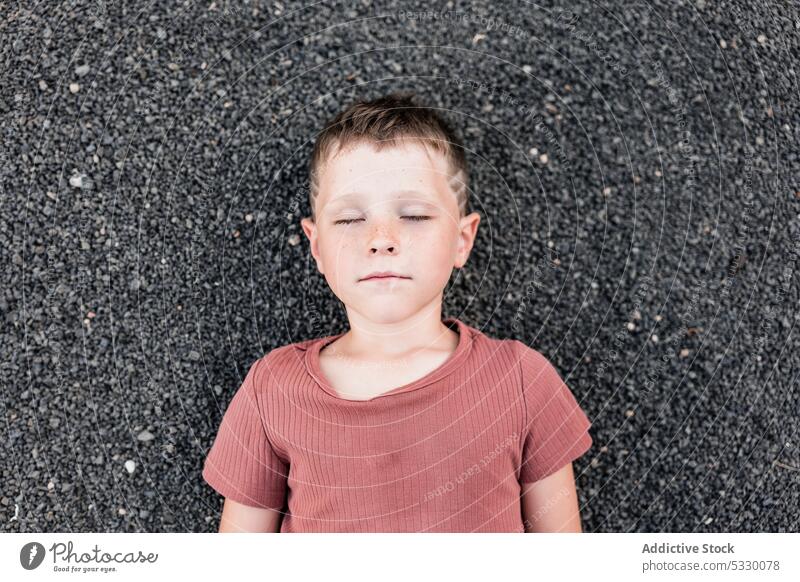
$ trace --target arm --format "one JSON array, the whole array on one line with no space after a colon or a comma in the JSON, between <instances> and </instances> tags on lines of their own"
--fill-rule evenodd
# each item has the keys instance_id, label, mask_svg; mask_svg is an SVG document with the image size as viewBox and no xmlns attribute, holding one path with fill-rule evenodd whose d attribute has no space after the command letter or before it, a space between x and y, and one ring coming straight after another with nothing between
<instances>
[{"instance_id":1,"label":"arm","mask_svg":"<svg viewBox=\"0 0 800 582\"><path fill-rule=\"evenodd\" d=\"M234 501L228 497L225 500L218 533L279 533L282 520L282 513L275 510L248 506Z\"/></svg>"},{"instance_id":2,"label":"arm","mask_svg":"<svg viewBox=\"0 0 800 582\"><path fill-rule=\"evenodd\" d=\"M572 462L557 471L534 483L521 483L521 494L522 516L526 533L549 532L563 532L582 533L581 523L573 472Z\"/></svg>"}]
</instances>

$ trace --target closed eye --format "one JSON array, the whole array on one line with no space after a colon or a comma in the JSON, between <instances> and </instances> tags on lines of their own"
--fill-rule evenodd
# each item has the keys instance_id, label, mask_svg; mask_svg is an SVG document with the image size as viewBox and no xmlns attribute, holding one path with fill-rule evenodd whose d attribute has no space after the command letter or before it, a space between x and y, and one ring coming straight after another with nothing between
<instances>
[{"instance_id":1,"label":"closed eye","mask_svg":"<svg viewBox=\"0 0 800 582\"><path fill-rule=\"evenodd\" d=\"M400 217L413 221L423 221L431 219L431 216L421 216L413 215L415 216L408 215L410 216L404 216ZM364 220L362 217L357 219L340 219L335 221L334 224L351 224L351 223Z\"/></svg>"}]
</instances>

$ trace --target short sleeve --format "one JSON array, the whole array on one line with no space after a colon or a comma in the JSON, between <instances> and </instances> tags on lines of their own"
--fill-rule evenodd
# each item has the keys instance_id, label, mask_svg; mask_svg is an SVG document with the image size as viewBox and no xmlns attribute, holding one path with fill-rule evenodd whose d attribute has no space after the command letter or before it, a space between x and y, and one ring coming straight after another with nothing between
<instances>
[{"instance_id":1,"label":"short sleeve","mask_svg":"<svg viewBox=\"0 0 800 582\"><path fill-rule=\"evenodd\" d=\"M522 453L520 476L520 483L533 483L550 475L581 456L590 449L593 441L588 431L591 423L571 392L554 367L542 354L515 339L519 361L526 415L526 425L523 430L525 436Z\"/></svg>"},{"instance_id":2,"label":"short sleeve","mask_svg":"<svg viewBox=\"0 0 800 582\"><path fill-rule=\"evenodd\" d=\"M256 397L257 392L259 360L252 365L244 381L233 397L224 415L214 442L206 458L202 475L205 481L221 495L248 506L281 510L284 505L288 472L288 466L276 453L267 435Z\"/></svg>"}]
</instances>

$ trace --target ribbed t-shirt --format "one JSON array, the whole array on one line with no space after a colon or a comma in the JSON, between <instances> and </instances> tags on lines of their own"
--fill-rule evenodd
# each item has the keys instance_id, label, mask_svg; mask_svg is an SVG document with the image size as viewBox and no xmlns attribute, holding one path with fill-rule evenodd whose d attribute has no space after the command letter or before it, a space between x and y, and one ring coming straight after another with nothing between
<instances>
[{"instance_id":1,"label":"ribbed t-shirt","mask_svg":"<svg viewBox=\"0 0 800 582\"><path fill-rule=\"evenodd\" d=\"M319 355L322 348L344 334L302 341L276 348L253 363L226 410L202 471L204 480L222 496L253 507L278 509L284 514L279 532L522 532L521 484L538 481L583 455L591 446L590 421L554 367L542 354L516 339L494 339L454 317L442 321L460 335L457 348L442 365L419 379L364 401L341 398L322 373Z\"/></svg>"}]
</instances>

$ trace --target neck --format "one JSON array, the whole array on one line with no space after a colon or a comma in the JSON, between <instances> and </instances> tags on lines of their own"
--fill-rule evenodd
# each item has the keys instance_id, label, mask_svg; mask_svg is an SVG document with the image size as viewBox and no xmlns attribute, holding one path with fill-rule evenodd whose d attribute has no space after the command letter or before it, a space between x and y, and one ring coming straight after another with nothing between
<instances>
[{"instance_id":1,"label":"neck","mask_svg":"<svg viewBox=\"0 0 800 582\"><path fill-rule=\"evenodd\" d=\"M441 320L441 300L438 300L409 317L403 319L375 321L348 307L347 311L351 329L332 346L333 350L368 359L387 359L400 358L418 350L433 349L454 349L458 342L458 334L447 327Z\"/></svg>"}]
</instances>

